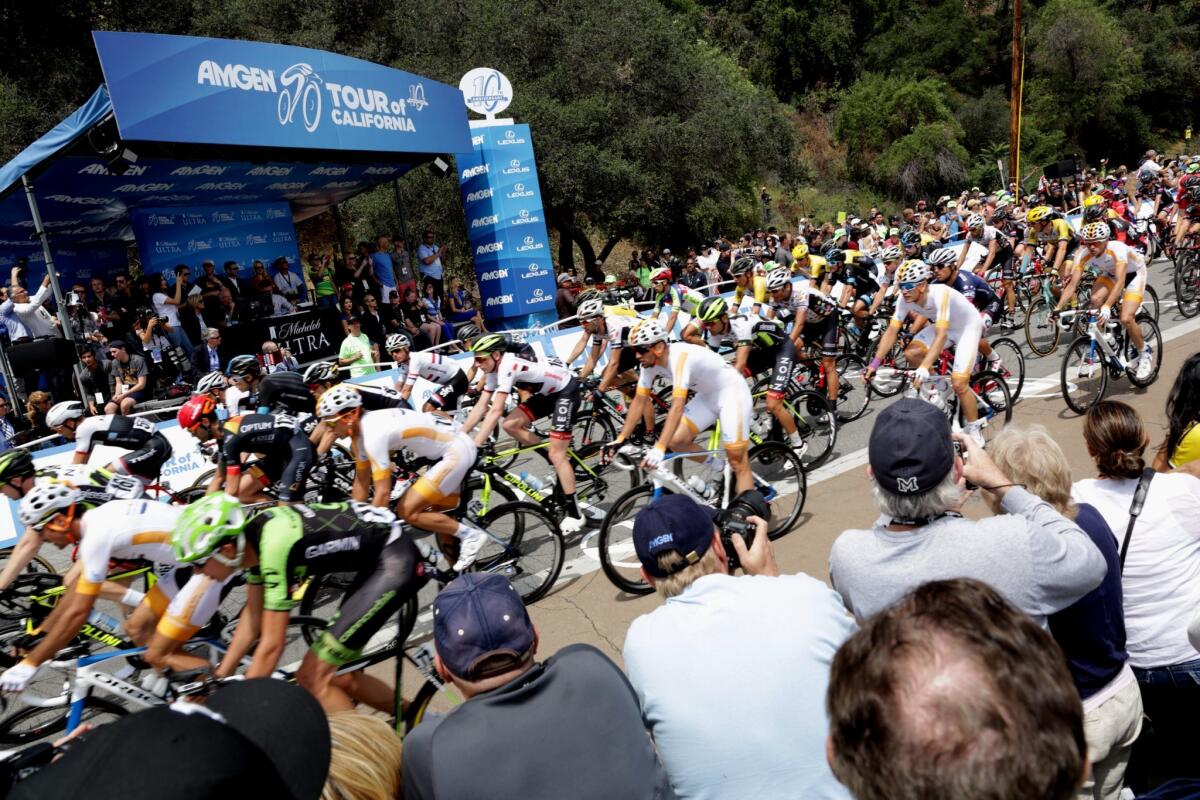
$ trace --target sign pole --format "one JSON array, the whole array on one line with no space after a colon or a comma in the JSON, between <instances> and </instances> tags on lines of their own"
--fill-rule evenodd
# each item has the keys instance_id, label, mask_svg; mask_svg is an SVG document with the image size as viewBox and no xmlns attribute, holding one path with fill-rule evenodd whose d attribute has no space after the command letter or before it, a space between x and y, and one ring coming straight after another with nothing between
<instances>
[{"instance_id":1,"label":"sign pole","mask_svg":"<svg viewBox=\"0 0 1200 800\"><path fill-rule=\"evenodd\" d=\"M1019 156L1022 91L1022 48L1022 0L1013 0L1013 27L1012 31L1010 109L1010 141L1009 178L1010 182L1017 182L1019 191Z\"/></svg>"}]
</instances>

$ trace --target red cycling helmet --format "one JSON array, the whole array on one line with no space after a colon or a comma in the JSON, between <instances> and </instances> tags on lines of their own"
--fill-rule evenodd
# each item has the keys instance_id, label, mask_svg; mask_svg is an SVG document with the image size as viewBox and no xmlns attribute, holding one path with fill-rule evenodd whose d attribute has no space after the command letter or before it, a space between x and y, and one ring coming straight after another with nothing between
<instances>
[{"instance_id":1,"label":"red cycling helmet","mask_svg":"<svg viewBox=\"0 0 1200 800\"><path fill-rule=\"evenodd\" d=\"M194 395L178 410L177 419L180 426L186 430L191 430L205 417L212 416L215 412L216 405L213 399L206 395Z\"/></svg>"}]
</instances>

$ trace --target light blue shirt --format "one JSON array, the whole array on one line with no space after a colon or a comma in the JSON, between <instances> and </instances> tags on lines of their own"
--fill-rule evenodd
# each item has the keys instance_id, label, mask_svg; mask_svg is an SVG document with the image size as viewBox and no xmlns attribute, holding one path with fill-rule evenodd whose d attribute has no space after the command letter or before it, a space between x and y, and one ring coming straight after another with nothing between
<instances>
[{"instance_id":1,"label":"light blue shirt","mask_svg":"<svg viewBox=\"0 0 1200 800\"><path fill-rule=\"evenodd\" d=\"M626 672L639 698L644 718L679 798L781 800L851 797L830 772L824 753L828 727L824 704L831 660L840 644L856 629L838 594L808 575L759 577L712 574L700 578L679 595L631 623L623 650Z\"/></svg>"},{"instance_id":2,"label":"light blue shirt","mask_svg":"<svg viewBox=\"0 0 1200 800\"><path fill-rule=\"evenodd\" d=\"M430 263L425 263L425 259L437 253L439 248L435 245L431 246L423 243L417 247L417 254L420 264L420 270L422 274L432 278L440 280L443 276L443 266L440 259L440 256Z\"/></svg>"},{"instance_id":3,"label":"light blue shirt","mask_svg":"<svg viewBox=\"0 0 1200 800\"><path fill-rule=\"evenodd\" d=\"M7 329L10 340L14 340L30 336L24 324L16 315L14 302L10 299L6 299L3 303L0 303L0 318Z\"/></svg>"},{"instance_id":4,"label":"light blue shirt","mask_svg":"<svg viewBox=\"0 0 1200 800\"><path fill-rule=\"evenodd\" d=\"M387 290L396 289L396 278L390 255L386 252L377 251L371 255L374 274L377 279L385 288L383 295L383 300L387 301Z\"/></svg>"}]
</instances>

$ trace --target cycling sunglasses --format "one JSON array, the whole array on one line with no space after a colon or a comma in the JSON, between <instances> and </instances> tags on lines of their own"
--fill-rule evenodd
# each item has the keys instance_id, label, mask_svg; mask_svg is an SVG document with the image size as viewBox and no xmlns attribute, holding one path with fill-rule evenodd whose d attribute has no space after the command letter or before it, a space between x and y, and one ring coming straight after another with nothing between
<instances>
[{"instance_id":1,"label":"cycling sunglasses","mask_svg":"<svg viewBox=\"0 0 1200 800\"><path fill-rule=\"evenodd\" d=\"M323 419L322 423L329 427L336 427L339 423L352 418L355 413L359 409L351 409L331 417Z\"/></svg>"},{"instance_id":2,"label":"cycling sunglasses","mask_svg":"<svg viewBox=\"0 0 1200 800\"><path fill-rule=\"evenodd\" d=\"M653 345L649 346L637 346L633 348L633 350L636 356L641 356L651 352L652 351Z\"/></svg>"},{"instance_id":3,"label":"cycling sunglasses","mask_svg":"<svg viewBox=\"0 0 1200 800\"><path fill-rule=\"evenodd\" d=\"M909 292L914 290L920 286L922 282L901 282L899 285L900 290L903 292Z\"/></svg>"}]
</instances>

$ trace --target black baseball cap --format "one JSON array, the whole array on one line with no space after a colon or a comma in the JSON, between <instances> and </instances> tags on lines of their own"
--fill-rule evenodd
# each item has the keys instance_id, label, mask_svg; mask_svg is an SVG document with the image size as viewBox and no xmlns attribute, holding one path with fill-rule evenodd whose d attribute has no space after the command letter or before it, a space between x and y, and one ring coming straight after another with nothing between
<instances>
[{"instance_id":1,"label":"black baseball cap","mask_svg":"<svg viewBox=\"0 0 1200 800\"><path fill-rule=\"evenodd\" d=\"M942 412L930 403L916 398L903 398L882 411L876 421L869 440L868 455L874 478L884 490L897 495L923 493L937 486L952 469L955 457L949 421Z\"/></svg>"},{"instance_id":2,"label":"black baseball cap","mask_svg":"<svg viewBox=\"0 0 1200 800\"><path fill-rule=\"evenodd\" d=\"M713 535L713 523L716 513L714 509L700 505L686 495L670 494L661 497L639 512L634 521L633 536L635 551L644 569L653 577L664 578L698 561L708 551ZM657 559L660 554L673 551L679 553L685 560L670 571L659 568Z\"/></svg>"},{"instance_id":3,"label":"black baseball cap","mask_svg":"<svg viewBox=\"0 0 1200 800\"><path fill-rule=\"evenodd\" d=\"M113 348L126 349L126 343L122 340L117 339L113 340L110 340L108 344L108 348Z\"/></svg>"},{"instance_id":4,"label":"black baseball cap","mask_svg":"<svg viewBox=\"0 0 1200 800\"><path fill-rule=\"evenodd\" d=\"M361 324L362 320L360 316L356 314L353 314L346 318L346 324Z\"/></svg>"}]
</instances>

